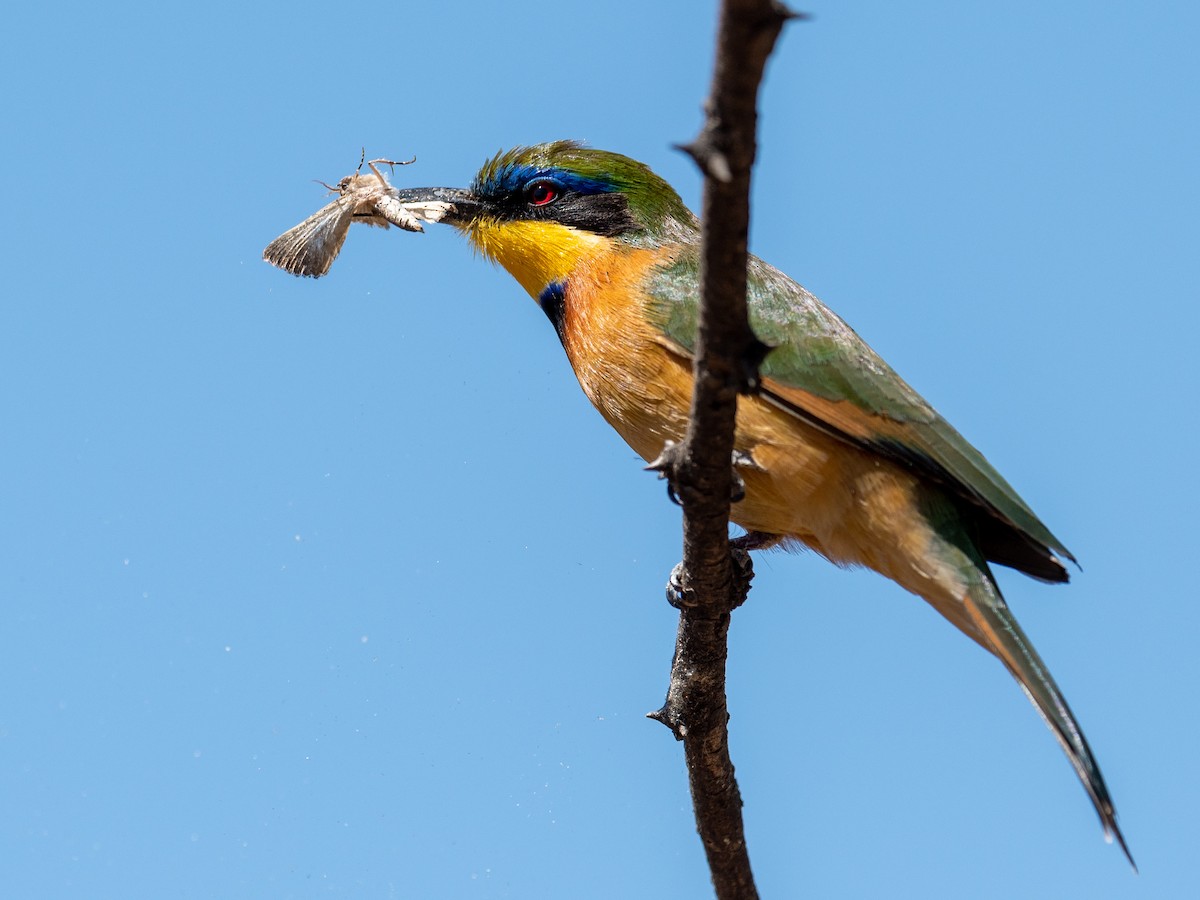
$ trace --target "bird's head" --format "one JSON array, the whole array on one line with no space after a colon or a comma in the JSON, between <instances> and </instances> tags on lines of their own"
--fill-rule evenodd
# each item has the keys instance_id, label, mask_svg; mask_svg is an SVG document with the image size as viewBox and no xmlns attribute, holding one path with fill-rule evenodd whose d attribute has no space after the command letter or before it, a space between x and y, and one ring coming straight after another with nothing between
<instances>
[{"instance_id":1,"label":"bird's head","mask_svg":"<svg viewBox=\"0 0 1200 900\"><path fill-rule=\"evenodd\" d=\"M535 299L547 284L565 278L582 259L612 250L615 242L646 245L676 239L695 229L695 218L672 187L644 164L615 153L588 148L568 140L503 151L484 164L468 189L420 188L397 191L404 202L442 201L452 205L442 220L464 232L477 250L506 268Z\"/></svg>"}]
</instances>

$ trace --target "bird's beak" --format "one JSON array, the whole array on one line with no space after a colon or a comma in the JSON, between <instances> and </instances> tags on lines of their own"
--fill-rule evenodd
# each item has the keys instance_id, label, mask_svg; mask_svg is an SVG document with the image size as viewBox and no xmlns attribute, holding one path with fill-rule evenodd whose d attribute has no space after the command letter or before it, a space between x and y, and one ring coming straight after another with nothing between
<instances>
[{"instance_id":1,"label":"bird's beak","mask_svg":"<svg viewBox=\"0 0 1200 900\"><path fill-rule=\"evenodd\" d=\"M483 206L480 200L468 190L456 188L438 187L427 187L423 188L392 189L392 196L410 209L423 207L425 211L421 217L428 221L441 222L452 225L465 225L478 216L482 210Z\"/></svg>"}]
</instances>

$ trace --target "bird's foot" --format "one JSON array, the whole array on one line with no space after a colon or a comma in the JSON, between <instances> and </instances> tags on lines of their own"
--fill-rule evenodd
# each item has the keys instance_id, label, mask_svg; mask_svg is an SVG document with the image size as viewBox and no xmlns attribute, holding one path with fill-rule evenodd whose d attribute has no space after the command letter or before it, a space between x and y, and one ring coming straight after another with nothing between
<instances>
[{"instance_id":1,"label":"bird's foot","mask_svg":"<svg viewBox=\"0 0 1200 900\"><path fill-rule=\"evenodd\" d=\"M747 549L742 547L735 541L730 541L730 558L733 569L732 576L735 595L729 609L736 608L744 603L748 596L753 576L753 562ZM676 564L671 573L666 588L666 597L669 604L677 609L691 608L697 606L694 591L685 585L685 565L681 562Z\"/></svg>"},{"instance_id":2,"label":"bird's foot","mask_svg":"<svg viewBox=\"0 0 1200 900\"><path fill-rule=\"evenodd\" d=\"M731 548L743 551L749 551L767 549L780 543L784 539L780 535L757 531L748 531L747 533L731 540Z\"/></svg>"},{"instance_id":3,"label":"bird's foot","mask_svg":"<svg viewBox=\"0 0 1200 900\"><path fill-rule=\"evenodd\" d=\"M675 474L684 457L684 445L671 440L666 440L658 457L652 461L646 466L644 470L657 472L659 480L666 480L668 496L675 505L682 505L677 493L675 485Z\"/></svg>"},{"instance_id":4,"label":"bird's foot","mask_svg":"<svg viewBox=\"0 0 1200 900\"><path fill-rule=\"evenodd\" d=\"M754 575L753 562L748 550L736 546L732 540L730 546L731 564L733 568L733 574L734 594L732 608L740 607L748 597Z\"/></svg>"},{"instance_id":5,"label":"bird's foot","mask_svg":"<svg viewBox=\"0 0 1200 900\"><path fill-rule=\"evenodd\" d=\"M680 562L675 565L670 575L666 589L666 598L669 604L678 610L694 606L693 592L684 586L684 564Z\"/></svg>"},{"instance_id":6,"label":"bird's foot","mask_svg":"<svg viewBox=\"0 0 1200 900\"><path fill-rule=\"evenodd\" d=\"M667 439L658 457L646 466L644 470L657 472L659 479L667 481L667 492L671 501L678 505L682 505L675 485L678 468L684 458L684 445ZM745 498L745 482L738 469L748 469L756 471L763 471L749 452L734 449L732 454L731 493L730 499L733 504L739 502Z\"/></svg>"}]
</instances>

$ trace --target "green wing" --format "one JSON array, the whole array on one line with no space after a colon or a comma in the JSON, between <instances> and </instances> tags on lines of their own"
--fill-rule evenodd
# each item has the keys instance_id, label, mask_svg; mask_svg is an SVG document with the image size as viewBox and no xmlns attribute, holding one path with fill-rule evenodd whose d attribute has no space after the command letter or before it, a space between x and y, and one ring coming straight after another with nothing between
<instances>
[{"instance_id":1,"label":"green wing","mask_svg":"<svg viewBox=\"0 0 1200 900\"><path fill-rule=\"evenodd\" d=\"M773 348L761 367L763 398L814 426L862 448L897 461L944 485L977 513L972 517L979 546L987 558L1048 581L1066 581L1068 574L1054 555L1075 559L995 469L837 315L783 273L752 256L748 274L748 301L751 326L758 338ZM689 356L694 348L698 303L698 256L690 249L653 274L649 286L652 316L665 335Z\"/></svg>"}]
</instances>

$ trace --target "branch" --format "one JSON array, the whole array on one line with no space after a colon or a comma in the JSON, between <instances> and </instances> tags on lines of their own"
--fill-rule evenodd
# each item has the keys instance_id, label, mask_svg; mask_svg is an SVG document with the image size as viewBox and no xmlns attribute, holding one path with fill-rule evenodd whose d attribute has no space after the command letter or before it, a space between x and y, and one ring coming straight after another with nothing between
<instances>
[{"instance_id":1,"label":"branch","mask_svg":"<svg viewBox=\"0 0 1200 900\"><path fill-rule=\"evenodd\" d=\"M746 599L752 574L747 553L732 554L727 533L731 499L738 488L732 470L737 395L755 390L758 366L768 349L754 337L748 323L746 300L750 171L755 158L756 102L765 63L785 22L795 15L774 0L723 0L717 40L717 55L705 123L698 137L684 148L706 174L702 210L701 300L694 366L695 383L688 431L684 444L666 448L656 467L665 471L684 508L684 559L672 576L671 593L682 614L665 706L652 715L683 741L697 823L719 900L757 898L744 837L740 797L728 748L725 670L730 613Z\"/></svg>"}]
</instances>

